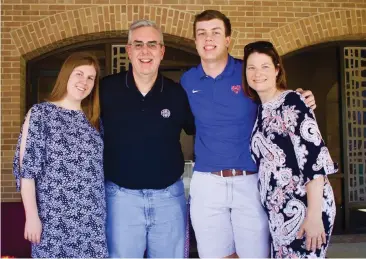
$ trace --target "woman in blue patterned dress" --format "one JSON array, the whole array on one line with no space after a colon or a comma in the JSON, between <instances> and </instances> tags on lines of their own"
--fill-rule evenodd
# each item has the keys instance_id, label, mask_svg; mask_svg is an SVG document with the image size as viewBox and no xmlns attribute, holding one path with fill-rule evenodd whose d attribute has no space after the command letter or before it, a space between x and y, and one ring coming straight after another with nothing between
<instances>
[{"instance_id":1,"label":"woman in blue patterned dress","mask_svg":"<svg viewBox=\"0 0 366 259\"><path fill-rule=\"evenodd\" d=\"M100 71L97 59L88 53L74 53L69 56L63 64L52 92L47 102L34 105L27 114L18 141L13 166L17 189L20 190L26 214L24 238L32 242L32 257L72 258L81 257L108 257L105 232L106 211L103 168L103 142L99 132L99 77ZM87 112L83 111L82 107L87 107Z\"/></svg>"},{"instance_id":2,"label":"woman in blue patterned dress","mask_svg":"<svg viewBox=\"0 0 366 259\"><path fill-rule=\"evenodd\" d=\"M249 44L244 48L243 79L244 92L254 100L261 103L258 108L257 120L252 133L251 146L252 155L259 169L259 185L261 200L269 218L272 258L300 258L317 257L324 258L326 253L335 218L335 205L333 191L326 175L337 172L337 170L323 141L313 112L304 102L303 98L297 92L286 90L285 72L280 57L271 43L261 41Z\"/></svg>"}]
</instances>

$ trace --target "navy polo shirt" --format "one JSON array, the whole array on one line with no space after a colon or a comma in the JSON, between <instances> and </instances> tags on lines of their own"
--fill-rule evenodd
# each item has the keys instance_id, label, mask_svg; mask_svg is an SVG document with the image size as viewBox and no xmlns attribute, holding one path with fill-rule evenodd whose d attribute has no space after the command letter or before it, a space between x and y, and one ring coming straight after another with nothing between
<instances>
[{"instance_id":1,"label":"navy polo shirt","mask_svg":"<svg viewBox=\"0 0 366 259\"><path fill-rule=\"evenodd\" d=\"M104 134L104 165L105 179L113 182L122 187L133 189L162 189L168 187L179 179L184 171L184 157L181 149L180 134L183 128L187 134L194 134L194 121L185 90L179 84L159 74L151 90L144 97L136 86L132 71L123 72L105 77L101 80L100 93L101 115Z\"/></svg>"},{"instance_id":2,"label":"navy polo shirt","mask_svg":"<svg viewBox=\"0 0 366 259\"><path fill-rule=\"evenodd\" d=\"M232 168L253 171L257 170L256 166L251 157L250 150L250 140L253 127L256 119L257 105L250 99L246 97L242 89L242 61L234 58L229 55L228 62L223 72L215 78L206 75L201 64L196 67L192 68L183 75L181 79L181 84L187 93L189 101L195 120L196 129L195 148L196 161L194 171L209 172Z\"/></svg>"}]
</instances>

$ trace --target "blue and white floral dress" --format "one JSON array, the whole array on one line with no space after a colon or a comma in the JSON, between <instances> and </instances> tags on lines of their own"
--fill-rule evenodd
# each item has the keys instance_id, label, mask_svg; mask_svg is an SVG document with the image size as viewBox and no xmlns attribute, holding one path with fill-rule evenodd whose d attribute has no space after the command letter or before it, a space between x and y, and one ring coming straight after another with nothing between
<instances>
[{"instance_id":1,"label":"blue and white floral dress","mask_svg":"<svg viewBox=\"0 0 366 259\"><path fill-rule=\"evenodd\" d=\"M337 170L323 141L313 112L303 101L298 93L291 91L285 91L276 99L259 106L256 123L253 130L251 142L251 150L253 158L256 162L259 169L259 185L261 201L268 215L271 237L272 258L293 258L324 257L327 249L334 222L336 212L333 191L326 175L335 173ZM307 211L307 199L306 184L320 175L325 177L322 208L322 218L326 234L327 242L314 252L306 251L305 238L296 239L296 235L305 218Z\"/></svg>"},{"instance_id":2,"label":"blue and white floral dress","mask_svg":"<svg viewBox=\"0 0 366 259\"><path fill-rule=\"evenodd\" d=\"M19 137L13 164L13 170L16 180L17 189L20 190L20 178L30 178L35 180L36 192L36 198L39 216L42 224L41 244L32 244L32 257L81 258L108 257L105 232L106 208L103 168L103 141L98 131L93 128L82 111L67 110L48 102L43 103L34 105L30 111L30 118L29 127L25 150L21 169L19 158L22 131Z\"/></svg>"}]
</instances>

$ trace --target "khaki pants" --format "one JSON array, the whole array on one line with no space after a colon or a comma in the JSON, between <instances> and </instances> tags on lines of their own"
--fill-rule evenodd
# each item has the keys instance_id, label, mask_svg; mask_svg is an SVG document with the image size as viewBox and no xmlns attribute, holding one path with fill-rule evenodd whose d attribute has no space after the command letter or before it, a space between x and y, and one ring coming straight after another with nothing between
<instances>
[{"instance_id":1,"label":"khaki pants","mask_svg":"<svg viewBox=\"0 0 366 259\"><path fill-rule=\"evenodd\" d=\"M192 223L195 233L197 241L199 256L215 258L228 256L236 252L240 257L247 258L265 258L269 256L269 234L268 219L264 209L261 204L258 188L258 174L244 176L222 177L210 173L200 172L194 172L192 178L190 190L191 202L190 210Z\"/></svg>"}]
</instances>

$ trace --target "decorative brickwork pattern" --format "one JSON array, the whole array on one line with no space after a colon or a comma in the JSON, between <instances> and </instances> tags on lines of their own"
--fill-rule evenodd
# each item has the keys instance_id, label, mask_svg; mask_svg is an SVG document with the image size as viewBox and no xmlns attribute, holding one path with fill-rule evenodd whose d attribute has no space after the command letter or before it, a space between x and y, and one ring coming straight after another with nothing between
<instances>
[{"instance_id":1,"label":"decorative brickwork pattern","mask_svg":"<svg viewBox=\"0 0 366 259\"><path fill-rule=\"evenodd\" d=\"M1 58L1 173L1 185L2 201L19 201L20 195L16 192L12 172L12 160L16 141L25 112L25 96L26 62L41 55L62 47L85 41L126 35L126 30L133 20L144 18L154 20L161 26L166 36L166 40L174 43L178 46L184 46L194 50L194 42L192 38L192 24L195 14L206 9L216 9L222 11L231 19L233 27L232 41L230 47L230 53L235 56L241 58L243 54L243 46L251 41L263 39L272 41L282 55L315 44L329 41L351 39L364 39L366 34L366 0L268 0L264 1L244 0L2 0L1 13Z\"/></svg>"}]
</instances>

